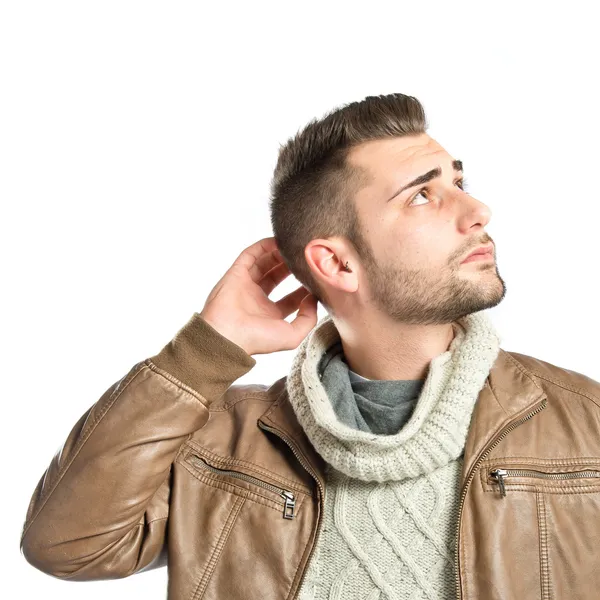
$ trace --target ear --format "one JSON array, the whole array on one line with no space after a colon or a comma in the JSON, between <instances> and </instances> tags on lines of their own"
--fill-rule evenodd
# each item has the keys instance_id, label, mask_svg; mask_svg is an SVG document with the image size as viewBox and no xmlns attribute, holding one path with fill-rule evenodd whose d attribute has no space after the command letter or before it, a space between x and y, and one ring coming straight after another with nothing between
<instances>
[{"instance_id":1,"label":"ear","mask_svg":"<svg viewBox=\"0 0 600 600\"><path fill-rule=\"evenodd\" d=\"M345 243L334 238L330 239L320 238L312 240L306 245L304 253L306 261L314 278L318 281L320 285L348 292L354 292L357 288L356 268L345 266L355 263Z\"/></svg>"}]
</instances>

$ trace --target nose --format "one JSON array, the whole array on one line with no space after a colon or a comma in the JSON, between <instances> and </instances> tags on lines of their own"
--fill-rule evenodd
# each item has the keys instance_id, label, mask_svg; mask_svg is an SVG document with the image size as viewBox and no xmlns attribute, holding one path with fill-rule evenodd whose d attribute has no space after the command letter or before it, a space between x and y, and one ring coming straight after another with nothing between
<instances>
[{"instance_id":1,"label":"nose","mask_svg":"<svg viewBox=\"0 0 600 600\"><path fill-rule=\"evenodd\" d=\"M468 230L477 225L484 227L490 222L492 213L490 208L484 203L469 195L465 194L465 198L464 203L460 204L464 207L462 215L463 227Z\"/></svg>"}]
</instances>

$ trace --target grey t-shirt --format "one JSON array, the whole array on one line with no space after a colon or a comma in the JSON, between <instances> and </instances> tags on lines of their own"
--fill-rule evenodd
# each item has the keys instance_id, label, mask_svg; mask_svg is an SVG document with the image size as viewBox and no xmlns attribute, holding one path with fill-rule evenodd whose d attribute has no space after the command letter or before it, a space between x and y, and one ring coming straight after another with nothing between
<instances>
[{"instance_id":1,"label":"grey t-shirt","mask_svg":"<svg viewBox=\"0 0 600 600\"><path fill-rule=\"evenodd\" d=\"M425 380L370 380L359 375L351 370L345 360L341 340L328 349L319 363L321 381L330 399L339 420L350 427L363 431L386 435L396 434L409 419L418 400Z\"/></svg>"}]
</instances>

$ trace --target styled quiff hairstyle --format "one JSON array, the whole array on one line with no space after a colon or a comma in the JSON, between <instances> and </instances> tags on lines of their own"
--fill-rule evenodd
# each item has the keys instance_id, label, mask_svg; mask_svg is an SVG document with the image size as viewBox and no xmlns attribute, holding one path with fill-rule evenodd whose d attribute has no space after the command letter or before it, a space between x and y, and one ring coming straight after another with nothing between
<instances>
[{"instance_id":1,"label":"styled quiff hairstyle","mask_svg":"<svg viewBox=\"0 0 600 600\"><path fill-rule=\"evenodd\" d=\"M369 141L424 133L428 127L423 106L416 98L399 93L386 95L368 96L363 100L343 105L326 114L320 120L314 119L281 146L271 185L269 206L274 237L284 260L291 272L331 313L332 308L323 290L313 276L304 255L304 249L311 240L319 238L341 237L347 239L361 258L367 261L372 258L370 247L362 233L354 198L355 194L370 181L371 176L365 169L349 164L347 160L348 154L354 147Z\"/></svg>"}]
</instances>

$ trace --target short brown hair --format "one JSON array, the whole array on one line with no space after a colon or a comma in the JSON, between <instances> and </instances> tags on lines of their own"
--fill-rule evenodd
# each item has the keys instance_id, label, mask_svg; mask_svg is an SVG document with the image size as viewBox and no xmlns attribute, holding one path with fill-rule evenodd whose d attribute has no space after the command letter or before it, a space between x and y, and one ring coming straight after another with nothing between
<instances>
[{"instance_id":1,"label":"short brown hair","mask_svg":"<svg viewBox=\"0 0 600 600\"><path fill-rule=\"evenodd\" d=\"M273 233L280 251L291 273L331 312L331 308L323 291L314 278L304 256L304 249L310 241L317 238L345 237L353 246L360 257L370 257L370 248L362 234L353 197L369 180L369 174L349 164L346 160L351 149L367 141L425 133L428 127L423 106L416 98L399 93L373 96L338 107L319 120L314 119L280 148L271 186L270 210Z\"/></svg>"}]
</instances>

